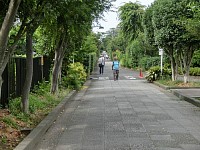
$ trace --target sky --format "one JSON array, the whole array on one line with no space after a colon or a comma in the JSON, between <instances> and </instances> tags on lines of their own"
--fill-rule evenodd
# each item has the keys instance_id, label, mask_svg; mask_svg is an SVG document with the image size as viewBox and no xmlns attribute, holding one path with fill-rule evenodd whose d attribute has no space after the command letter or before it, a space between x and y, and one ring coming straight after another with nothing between
<instances>
[{"instance_id":1,"label":"sky","mask_svg":"<svg viewBox=\"0 0 200 150\"><path fill-rule=\"evenodd\" d=\"M112 28L116 28L119 22L118 17L118 16L117 12L108 12L104 13L104 20L99 20L100 25L104 28L102 29L97 28L99 27L95 27L94 26L93 31L97 33L98 32L104 32L108 31ZM118 8L126 3L131 2L136 2L136 0L120 0L116 0L116 2L113 2L113 6L112 10L116 10L117 11L116 7L117 8ZM153 2L155 1L153 0L137 0L140 4L147 6L148 6Z\"/></svg>"}]
</instances>

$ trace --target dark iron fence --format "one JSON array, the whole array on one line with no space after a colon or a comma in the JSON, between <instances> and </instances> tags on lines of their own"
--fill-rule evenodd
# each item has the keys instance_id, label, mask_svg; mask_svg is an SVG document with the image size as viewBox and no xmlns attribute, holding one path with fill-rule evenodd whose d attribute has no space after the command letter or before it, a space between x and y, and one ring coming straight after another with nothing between
<instances>
[{"instance_id":1,"label":"dark iron fence","mask_svg":"<svg viewBox=\"0 0 200 150\"><path fill-rule=\"evenodd\" d=\"M2 88L1 93L0 105L3 107L4 107L8 104L9 100L9 96L10 97L12 98L21 96L22 90L24 84L26 73L26 59L24 58L12 58L7 65L4 71L2 76L3 80ZM51 60L47 57L44 56L43 58L41 57L37 57L33 59L33 76L32 80L31 89L33 89L35 85L36 85L43 80L48 81L49 81L50 70L51 66Z\"/></svg>"}]
</instances>

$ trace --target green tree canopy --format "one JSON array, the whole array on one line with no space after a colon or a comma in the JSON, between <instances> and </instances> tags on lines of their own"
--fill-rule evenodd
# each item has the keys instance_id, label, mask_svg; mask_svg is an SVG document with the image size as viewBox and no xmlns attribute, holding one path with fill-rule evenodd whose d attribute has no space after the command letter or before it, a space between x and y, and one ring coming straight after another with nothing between
<instances>
[{"instance_id":1,"label":"green tree canopy","mask_svg":"<svg viewBox=\"0 0 200 150\"><path fill-rule=\"evenodd\" d=\"M142 19L144 12L144 6L136 2L136 3L129 2L119 8L119 16L121 23L120 21L120 25L119 25L123 33L124 37L126 37L129 41L133 40L138 37L139 32L143 31L142 23Z\"/></svg>"}]
</instances>

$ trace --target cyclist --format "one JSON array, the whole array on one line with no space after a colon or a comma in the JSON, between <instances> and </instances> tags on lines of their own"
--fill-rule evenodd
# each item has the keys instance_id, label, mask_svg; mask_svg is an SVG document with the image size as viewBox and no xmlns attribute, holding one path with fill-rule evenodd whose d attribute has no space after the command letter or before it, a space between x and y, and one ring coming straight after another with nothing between
<instances>
[{"instance_id":1,"label":"cyclist","mask_svg":"<svg viewBox=\"0 0 200 150\"><path fill-rule=\"evenodd\" d=\"M112 66L113 73L114 77L114 81L118 80L119 74L119 68L120 64L117 58L118 57L114 57L114 60Z\"/></svg>"}]
</instances>

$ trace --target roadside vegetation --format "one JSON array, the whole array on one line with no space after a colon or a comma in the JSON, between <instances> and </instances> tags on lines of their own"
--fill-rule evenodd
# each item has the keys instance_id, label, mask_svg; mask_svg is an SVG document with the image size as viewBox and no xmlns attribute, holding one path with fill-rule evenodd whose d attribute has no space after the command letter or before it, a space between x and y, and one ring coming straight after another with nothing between
<instances>
[{"instance_id":1,"label":"roadside vegetation","mask_svg":"<svg viewBox=\"0 0 200 150\"><path fill-rule=\"evenodd\" d=\"M163 79L158 80L157 81L155 81L163 85L171 87L199 87L200 89L200 82L196 82L192 81L185 83L183 81L179 80L174 81L167 79L169 80L165 79L161 80Z\"/></svg>"},{"instance_id":2,"label":"roadside vegetation","mask_svg":"<svg viewBox=\"0 0 200 150\"><path fill-rule=\"evenodd\" d=\"M21 105L21 97L15 98L10 100L7 108L0 109L0 132L1 142L0 149L11 150L33 129L53 110L72 90L80 90L83 86L86 80L87 75L84 69L82 64L78 63L73 63L69 65L68 77L63 78L59 85L59 90L56 94L52 94L49 89L50 89L50 83L45 81L36 85L29 95L29 113L23 113Z\"/></svg>"},{"instance_id":3,"label":"roadside vegetation","mask_svg":"<svg viewBox=\"0 0 200 150\"><path fill-rule=\"evenodd\" d=\"M21 109L21 102L20 98L17 98L10 100L9 107L0 110L0 134L1 140L0 149L10 150L14 148L32 129L36 127L41 120L52 111L52 109L56 107L66 96L70 91L70 90L63 87L60 90L57 94L51 94L49 90L50 84L48 83L41 83L40 85L36 86L34 90L30 93L29 105L29 109L30 113L23 113Z\"/></svg>"}]
</instances>

